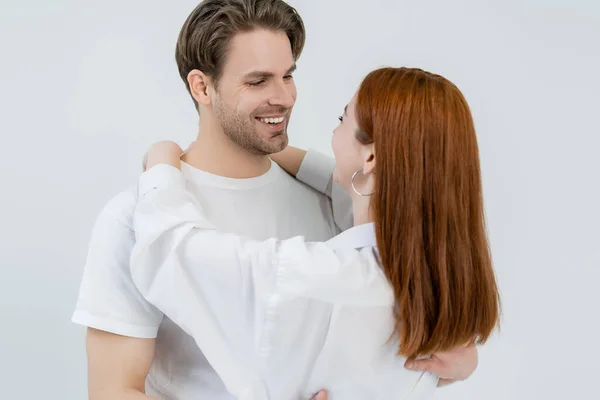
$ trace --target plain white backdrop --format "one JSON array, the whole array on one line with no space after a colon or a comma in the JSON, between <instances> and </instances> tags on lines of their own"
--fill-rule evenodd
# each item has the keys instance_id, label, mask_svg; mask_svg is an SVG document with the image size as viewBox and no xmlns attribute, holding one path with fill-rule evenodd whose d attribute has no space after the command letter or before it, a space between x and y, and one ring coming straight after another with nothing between
<instances>
[{"instance_id":1,"label":"plain white backdrop","mask_svg":"<svg viewBox=\"0 0 600 400\"><path fill-rule=\"evenodd\" d=\"M307 43L295 77L299 94L290 130L292 144L330 152L330 138L338 116L367 71L386 65L419 67L444 75L458 85L471 105L479 136L490 239L503 298L503 321L501 333L480 350L480 366L470 380L439 391L438 399L597 399L600 370L600 122L600 3L592 0L550 1L292 0L306 23ZM197 133L197 116L175 66L174 47L179 29L198 0L0 1L0 183L0 391L4 399L86 399L86 366L83 328L70 324L93 220L107 199L135 182L146 147L159 139L173 139L185 147Z\"/></svg>"}]
</instances>

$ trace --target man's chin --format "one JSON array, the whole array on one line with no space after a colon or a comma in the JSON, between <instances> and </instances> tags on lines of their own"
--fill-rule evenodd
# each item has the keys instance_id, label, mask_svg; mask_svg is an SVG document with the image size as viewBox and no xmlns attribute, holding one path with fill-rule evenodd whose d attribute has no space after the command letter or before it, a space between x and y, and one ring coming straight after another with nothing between
<instances>
[{"instance_id":1,"label":"man's chin","mask_svg":"<svg viewBox=\"0 0 600 400\"><path fill-rule=\"evenodd\" d=\"M287 132L283 131L282 131L273 136L268 142L268 147L273 151L270 151L270 154L276 153L280 151L281 151L287 147L289 139L288 138Z\"/></svg>"},{"instance_id":2,"label":"man's chin","mask_svg":"<svg viewBox=\"0 0 600 400\"><path fill-rule=\"evenodd\" d=\"M280 134L273 135L268 138L261 138L253 142L253 145L249 146L243 146L246 150L254 154L259 155L268 155L280 152L287 147L288 143L288 135L284 132L278 133Z\"/></svg>"}]
</instances>

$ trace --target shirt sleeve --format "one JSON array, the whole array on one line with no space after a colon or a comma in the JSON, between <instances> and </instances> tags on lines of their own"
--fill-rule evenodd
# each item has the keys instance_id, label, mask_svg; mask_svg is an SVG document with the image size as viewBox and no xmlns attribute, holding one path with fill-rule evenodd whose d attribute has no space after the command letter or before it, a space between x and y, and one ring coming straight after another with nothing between
<instances>
[{"instance_id":1,"label":"shirt sleeve","mask_svg":"<svg viewBox=\"0 0 600 400\"><path fill-rule=\"evenodd\" d=\"M335 160L315 150L309 149L305 155L296 176L297 179L321 193L323 193L331 199L334 218L334 221L339 229L343 231L353 226L353 221L352 202L350 197L344 189L332 179L335 168Z\"/></svg>"},{"instance_id":2,"label":"shirt sleeve","mask_svg":"<svg viewBox=\"0 0 600 400\"><path fill-rule=\"evenodd\" d=\"M124 192L113 199L107 204L98 216L93 227L78 298L72 321L77 324L121 335L140 338L155 338L163 316L161 312L144 299L133 282L129 268L129 262L134 243L134 231L124 223L120 215L126 212L132 213L135 202L134 194Z\"/></svg>"},{"instance_id":3,"label":"shirt sleeve","mask_svg":"<svg viewBox=\"0 0 600 400\"><path fill-rule=\"evenodd\" d=\"M374 268L373 249L333 248L326 242L307 242L301 236L285 240L272 239L260 241L232 234L218 232L208 220L200 205L186 188L183 176L179 170L167 165L158 165L143 174L140 180L140 198L134 214L136 241L131 264L132 276L141 293L168 316L179 313L181 302L173 299L179 296L174 287L163 283L170 282L187 287L195 294L217 281L229 287L225 294L233 300L247 302L265 298L274 293L312 298L333 303L387 304L389 297L388 285L380 268ZM173 272L180 274L181 281L173 282Z\"/></svg>"}]
</instances>

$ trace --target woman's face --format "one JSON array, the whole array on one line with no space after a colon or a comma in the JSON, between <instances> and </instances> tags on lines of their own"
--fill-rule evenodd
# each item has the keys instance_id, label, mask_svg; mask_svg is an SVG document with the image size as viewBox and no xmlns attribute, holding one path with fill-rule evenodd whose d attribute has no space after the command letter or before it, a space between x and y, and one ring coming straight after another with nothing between
<instances>
[{"instance_id":1,"label":"woman's face","mask_svg":"<svg viewBox=\"0 0 600 400\"><path fill-rule=\"evenodd\" d=\"M356 94L345 108L344 113L340 118L340 123L333 133L332 140L332 147L336 162L336 167L334 173L334 180L341 185L348 191L353 194L351 183L352 175L357 171L365 167L365 162L369 157L372 147L361 144L356 138L356 134L359 128L356 119L355 112ZM357 190L360 183L365 181L362 174L357 174L356 180Z\"/></svg>"}]
</instances>

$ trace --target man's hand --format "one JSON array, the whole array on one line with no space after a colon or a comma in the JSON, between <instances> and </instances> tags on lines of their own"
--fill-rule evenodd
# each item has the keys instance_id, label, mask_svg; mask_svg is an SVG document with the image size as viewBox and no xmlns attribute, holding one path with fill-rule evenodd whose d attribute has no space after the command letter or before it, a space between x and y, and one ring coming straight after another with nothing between
<instances>
[{"instance_id":1,"label":"man's hand","mask_svg":"<svg viewBox=\"0 0 600 400\"><path fill-rule=\"evenodd\" d=\"M477 348L473 345L467 346L460 346L450 351L435 353L428 359L407 361L405 365L407 369L421 371L431 372L440 378L438 386L443 386L458 381L466 380L476 369L478 364L478 355Z\"/></svg>"},{"instance_id":2,"label":"man's hand","mask_svg":"<svg viewBox=\"0 0 600 400\"><path fill-rule=\"evenodd\" d=\"M158 164L168 164L180 169L180 158L183 151L180 146L173 142L169 141L161 141L153 144L145 155L143 161L143 170L145 171Z\"/></svg>"},{"instance_id":3,"label":"man's hand","mask_svg":"<svg viewBox=\"0 0 600 400\"><path fill-rule=\"evenodd\" d=\"M315 396L310 399L312 400L327 400L327 393L324 391L319 391Z\"/></svg>"}]
</instances>

